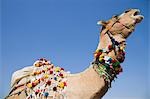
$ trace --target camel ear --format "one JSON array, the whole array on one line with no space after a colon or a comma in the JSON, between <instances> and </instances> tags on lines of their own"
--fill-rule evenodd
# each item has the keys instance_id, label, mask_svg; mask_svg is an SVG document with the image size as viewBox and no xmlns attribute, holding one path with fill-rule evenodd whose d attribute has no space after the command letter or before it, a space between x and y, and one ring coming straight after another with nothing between
<instances>
[{"instance_id":1,"label":"camel ear","mask_svg":"<svg viewBox=\"0 0 150 99\"><path fill-rule=\"evenodd\" d=\"M118 15L115 15L111 18L115 18L118 19Z\"/></svg>"},{"instance_id":2,"label":"camel ear","mask_svg":"<svg viewBox=\"0 0 150 99\"><path fill-rule=\"evenodd\" d=\"M105 27L108 23L109 22L103 21L98 21L97 24L100 25L104 26Z\"/></svg>"}]
</instances>

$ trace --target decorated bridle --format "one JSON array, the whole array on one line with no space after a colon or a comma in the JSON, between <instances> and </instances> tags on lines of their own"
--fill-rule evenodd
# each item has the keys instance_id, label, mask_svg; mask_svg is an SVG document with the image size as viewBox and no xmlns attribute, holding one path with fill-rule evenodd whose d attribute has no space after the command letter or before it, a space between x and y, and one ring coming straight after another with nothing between
<instances>
[{"instance_id":1,"label":"decorated bridle","mask_svg":"<svg viewBox=\"0 0 150 99\"><path fill-rule=\"evenodd\" d=\"M113 51L114 51L115 55L117 55L117 52L125 58L125 51L124 47L121 46L122 43L125 43L125 41L121 41L121 42L116 41L114 37L113 38L113 34L110 31L111 28L117 23L119 23L126 28L131 30L132 28L132 32L134 30L134 26L133 25L129 26L127 26L123 24L118 20L121 20L117 17L119 16L114 16L115 20L113 22L111 26L107 27L103 27L102 30L102 32L104 28L106 29L104 33L105 35L107 34L110 39L112 44L107 46L106 48L101 49L97 49L94 54L94 59L95 57L93 64L92 62L93 66L93 67L100 76L101 78L102 76L107 84L108 82L108 86L109 88L111 87L111 83L113 79L118 77L117 76L120 72L124 71L123 70L120 64L121 63L125 60L123 59L113 59L112 57L108 56L109 53ZM127 38L122 32L118 34L121 34L123 38Z\"/></svg>"}]
</instances>

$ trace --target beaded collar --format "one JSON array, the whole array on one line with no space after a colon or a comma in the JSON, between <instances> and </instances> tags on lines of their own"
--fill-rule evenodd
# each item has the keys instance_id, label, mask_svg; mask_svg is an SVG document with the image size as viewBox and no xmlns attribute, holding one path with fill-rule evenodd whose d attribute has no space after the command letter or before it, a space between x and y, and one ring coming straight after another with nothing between
<instances>
[{"instance_id":1,"label":"beaded collar","mask_svg":"<svg viewBox=\"0 0 150 99\"><path fill-rule=\"evenodd\" d=\"M117 55L117 53L118 53L124 57L125 55L125 49L120 45L124 42L119 42L121 43L118 42L112 37L108 34L112 42L112 45L108 45L106 48L102 49L97 49L94 54L94 57L95 59L93 63L93 66L98 74L101 76L99 77L103 77L105 81L106 82L108 83L108 87L111 87L111 81L115 79L113 78L117 78L117 75L124 70L122 68L120 64L121 63L122 63L124 59L113 59L112 57L108 56L109 53L113 51L115 52L115 55ZM95 67L96 65L96 69Z\"/></svg>"}]
</instances>

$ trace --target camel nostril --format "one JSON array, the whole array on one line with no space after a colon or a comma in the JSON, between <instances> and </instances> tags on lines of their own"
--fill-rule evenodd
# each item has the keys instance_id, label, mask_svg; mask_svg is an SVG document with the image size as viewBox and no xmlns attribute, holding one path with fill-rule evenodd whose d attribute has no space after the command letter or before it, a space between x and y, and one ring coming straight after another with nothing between
<instances>
[{"instance_id":1,"label":"camel nostril","mask_svg":"<svg viewBox=\"0 0 150 99\"><path fill-rule=\"evenodd\" d=\"M140 23L143 19L143 17L138 18L140 19L136 19L136 23Z\"/></svg>"},{"instance_id":2,"label":"camel nostril","mask_svg":"<svg viewBox=\"0 0 150 99\"><path fill-rule=\"evenodd\" d=\"M145 18L142 16L141 19L142 20Z\"/></svg>"}]
</instances>

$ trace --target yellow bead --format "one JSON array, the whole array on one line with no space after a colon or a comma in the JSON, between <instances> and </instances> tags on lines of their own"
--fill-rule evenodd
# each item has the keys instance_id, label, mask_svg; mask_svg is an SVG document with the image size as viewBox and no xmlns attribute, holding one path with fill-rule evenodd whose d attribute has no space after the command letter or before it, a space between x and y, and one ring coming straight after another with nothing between
<instances>
[{"instance_id":1,"label":"yellow bead","mask_svg":"<svg viewBox=\"0 0 150 99\"><path fill-rule=\"evenodd\" d=\"M42 71L37 71L36 74L40 74L41 72Z\"/></svg>"},{"instance_id":2,"label":"yellow bead","mask_svg":"<svg viewBox=\"0 0 150 99\"><path fill-rule=\"evenodd\" d=\"M35 67L40 67L40 65L41 64L37 63L36 62Z\"/></svg>"},{"instance_id":3,"label":"yellow bead","mask_svg":"<svg viewBox=\"0 0 150 99\"><path fill-rule=\"evenodd\" d=\"M103 52L100 56L100 58L104 58L104 54L105 55Z\"/></svg>"},{"instance_id":4,"label":"yellow bead","mask_svg":"<svg viewBox=\"0 0 150 99\"><path fill-rule=\"evenodd\" d=\"M58 68L57 66L55 69L55 72L59 72L60 70L59 66Z\"/></svg>"},{"instance_id":5,"label":"yellow bead","mask_svg":"<svg viewBox=\"0 0 150 99\"><path fill-rule=\"evenodd\" d=\"M124 48L122 47L119 48L122 50L124 50Z\"/></svg>"},{"instance_id":6,"label":"yellow bead","mask_svg":"<svg viewBox=\"0 0 150 99\"><path fill-rule=\"evenodd\" d=\"M50 75L46 74L45 73L44 78L49 78L49 76Z\"/></svg>"},{"instance_id":7,"label":"yellow bead","mask_svg":"<svg viewBox=\"0 0 150 99\"><path fill-rule=\"evenodd\" d=\"M31 88L32 86L31 82L30 84L29 82L27 85L28 88Z\"/></svg>"},{"instance_id":8,"label":"yellow bead","mask_svg":"<svg viewBox=\"0 0 150 99\"><path fill-rule=\"evenodd\" d=\"M99 60L101 63L103 60L103 58L100 57Z\"/></svg>"},{"instance_id":9,"label":"yellow bead","mask_svg":"<svg viewBox=\"0 0 150 99\"><path fill-rule=\"evenodd\" d=\"M60 82L59 85L60 88L64 88L64 83L62 82Z\"/></svg>"},{"instance_id":10,"label":"yellow bead","mask_svg":"<svg viewBox=\"0 0 150 99\"><path fill-rule=\"evenodd\" d=\"M40 82L37 80L33 81L37 84Z\"/></svg>"}]
</instances>

